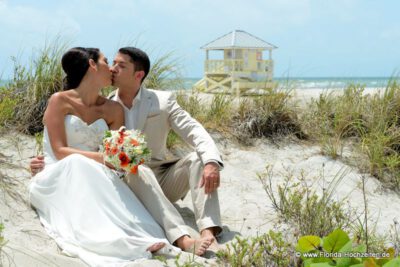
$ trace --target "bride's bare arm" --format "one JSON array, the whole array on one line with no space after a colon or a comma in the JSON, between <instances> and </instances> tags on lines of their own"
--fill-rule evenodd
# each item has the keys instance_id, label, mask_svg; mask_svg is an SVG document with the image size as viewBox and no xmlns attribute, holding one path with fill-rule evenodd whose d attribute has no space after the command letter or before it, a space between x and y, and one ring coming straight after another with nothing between
<instances>
[{"instance_id":1,"label":"bride's bare arm","mask_svg":"<svg viewBox=\"0 0 400 267\"><path fill-rule=\"evenodd\" d=\"M63 93L56 93L51 96L49 100L47 108L44 114L44 122L47 128L52 149L55 156L58 160L62 159L67 156L73 154L80 154L97 161L98 162L103 163L103 157L102 153L96 152L85 151L69 147L68 148L64 120L64 119L70 108L70 107L67 101L67 96L63 95Z\"/></svg>"}]
</instances>

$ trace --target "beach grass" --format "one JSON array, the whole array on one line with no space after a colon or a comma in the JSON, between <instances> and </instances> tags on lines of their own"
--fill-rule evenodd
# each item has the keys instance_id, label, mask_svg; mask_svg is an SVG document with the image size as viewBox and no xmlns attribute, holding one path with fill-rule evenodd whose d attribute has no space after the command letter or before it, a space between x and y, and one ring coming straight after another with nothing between
<instances>
[{"instance_id":1,"label":"beach grass","mask_svg":"<svg viewBox=\"0 0 400 267\"><path fill-rule=\"evenodd\" d=\"M47 101L52 93L62 90L63 84L63 76L60 61L62 55L66 50L68 43L58 36L55 39L45 43L44 47L34 52L28 65L24 65L15 58L13 58L14 64L14 72L12 80L6 86L7 95L2 96L0 105L4 104L8 109L7 114L1 114L0 121L2 125L10 126L24 133L34 134L43 130L42 120ZM12 119L9 118L8 114L12 114ZM14 108L11 107L10 102L14 104Z\"/></svg>"},{"instance_id":2,"label":"beach grass","mask_svg":"<svg viewBox=\"0 0 400 267\"><path fill-rule=\"evenodd\" d=\"M10 127L13 123L14 119L14 110L18 102L19 102L18 97L14 96L11 90L7 90L5 87L1 87L3 88L0 88L0 129L2 128L6 128Z\"/></svg>"},{"instance_id":3,"label":"beach grass","mask_svg":"<svg viewBox=\"0 0 400 267\"><path fill-rule=\"evenodd\" d=\"M222 133L226 136L236 139L240 143L247 145L251 145L255 139L266 138L278 139L289 135L293 135L300 139L305 139L306 137L300 126L297 109L289 101L291 97L289 90L270 89L267 94L256 96L249 96L238 99L231 95L222 93L218 93L211 96L210 99L205 99L196 91L190 93L182 91L176 93L177 100L181 107L210 131L216 131Z\"/></svg>"},{"instance_id":4,"label":"beach grass","mask_svg":"<svg viewBox=\"0 0 400 267\"><path fill-rule=\"evenodd\" d=\"M343 146L348 145L355 151L359 151L368 157L368 162L357 162L360 169L367 169L368 172L379 179L388 187L394 189L399 189L400 169L400 123L399 119L400 111L400 85L394 81L390 81L382 93L378 93L371 95L363 95L364 87L360 85L349 85L340 96L327 93L321 95L317 100L311 101L303 117L304 121L303 126L304 131L315 141L321 145L322 153L335 159L342 157Z\"/></svg>"},{"instance_id":5,"label":"beach grass","mask_svg":"<svg viewBox=\"0 0 400 267\"><path fill-rule=\"evenodd\" d=\"M290 224L296 229L293 231L303 235L311 235L324 236L338 228L348 230L353 220L351 210L345 211L344 207L345 199L338 202L332 199L333 194L336 189L338 184L343 180L346 174L345 170L338 172L335 177L323 191L322 196L318 195L310 184L307 184L308 177L302 172L299 177L295 177L289 172L285 174L283 183L277 185L277 194L272 181L274 177L272 167L268 166L264 173L259 173L258 176L268 197L271 201L274 209L285 222ZM325 179L322 172L317 179L313 179L316 183L321 180Z\"/></svg>"},{"instance_id":6,"label":"beach grass","mask_svg":"<svg viewBox=\"0 0 400 267\"><path fill-rule=\"evenodd\" d=\"M0 265L4 264L3 263L4 252L3 249L6 244L7 244L7 240L5 238L3 234L4 228L4 227L3 223L0 223Z\"/></svg>"},{"instance_id":7,"label":"beach grass","mask_svg":"<svg viewBox=\"0 0 400 267\"><path fill-rule=\"evenodd\" d=\"M240 101L236 112L232 112L234 114L231 130L239 141L245 144L254 139L263 138L278 139L285 136L295 136L300 139L304 139L306 137L300 126L297 107L290 102L292 97L289 90L276 89L271 89L265 94L244 99Z\"/></svg>"},{"instance_id":8,"label":"beach grass","mask_svg":"<svg viewBox=\"0 0 400 267\"><path fill-rule=\"evenodd\" d=\"M172 51L161 55L155 58L151 65L149 73L144 82L145 87L160 90L178 90L183 88L184 84L182 74L182 65L175 52Z\"/></svg>"},{"instance_id":9,"label":"beach grass","mask_svg":"<svg viewBox=\"0 0 400 267\"><path fill-rule=\"evenodd\" d=\"M225 250L217 252L218 263L222 266L274 266L279 267L298 266L299 261L294 254L294 246L286 240L281 232L270 230L269 232L253 238L244 238L236 236L234 241L227 245Z\"/></svg>"}]
</instances>

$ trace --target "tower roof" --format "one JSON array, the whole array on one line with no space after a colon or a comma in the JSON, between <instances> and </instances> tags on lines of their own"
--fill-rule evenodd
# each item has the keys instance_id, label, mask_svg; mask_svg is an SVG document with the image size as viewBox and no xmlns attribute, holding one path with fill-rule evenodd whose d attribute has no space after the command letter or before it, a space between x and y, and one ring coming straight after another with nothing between
<instances>
[{"instance_id":1,"label":"tower roof","mask_svg":"<svg viewBox=\"0 0 400 267\"><path fill-rule=\"evenodd\" d=\"M276 49L277 47L253 35L241 30L236 30L224 35L208 43L201 47L201 49L210 50L217 50L229 48L244 48L267 49Z\"/></svg>"}]
</instances>

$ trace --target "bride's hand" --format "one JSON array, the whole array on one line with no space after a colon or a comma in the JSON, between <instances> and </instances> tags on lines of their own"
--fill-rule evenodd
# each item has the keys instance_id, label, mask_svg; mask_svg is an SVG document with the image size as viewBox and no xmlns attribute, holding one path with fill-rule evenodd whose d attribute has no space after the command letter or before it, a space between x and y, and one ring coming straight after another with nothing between
<instances>
[{"instance_id":1,"label":"bride's hand","mask_svg":"<svg viewBox=\"0 0 400 267\"><path fill-rule=\"evenodd\" d=\"M104 165L111 169L122 173L126 173L126 171L122 169L116 169L115 166L114 166L110 163L106 161L104 161Z\"/></svg>"},{"instance_id":2,"label":"bride's hand","mask_svg":"<svg viewBox=\"0 0 400 267\"><path fill-rule=\"evenodd\" d=\"M104 165L111 169L116 170L115 167L111 164L107 162L104 162Z\"/></svg>"},{"instance_id":3,"label":"bride's hand","mask_svg":"<svg viewBox=\"0 0 400 267\"><path fill-rule=\"evenodd\" d=\"M30 163L30 168L32 175L32 177L36 175L36 174L42 170L43 170L45 164L44 163L44 156L38 156L34 158L33 158Z\"/></svg>"}]
</instances>

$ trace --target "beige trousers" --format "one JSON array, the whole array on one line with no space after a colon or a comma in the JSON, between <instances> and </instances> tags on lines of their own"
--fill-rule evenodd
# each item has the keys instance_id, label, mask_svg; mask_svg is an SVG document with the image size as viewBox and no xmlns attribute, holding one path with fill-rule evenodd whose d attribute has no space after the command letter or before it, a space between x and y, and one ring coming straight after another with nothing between
<instances>
[{"instance_id":1,"label":"beige trousers","mask_svg":"<svg viewBox=\"0 0 400 267\"><path fill-rule=\"evenodd\" d=\"M193 205L195 217L199 232L206 228L216 227L222 230L221 225L220 210L218 196L218 192L216 191L209 195L204 194L204 187L199 188L199 183L202 176L203 169L203 165L197 153L193 152L176 162L162 163L150 163L151 169L146 166L140 166L138 175L126 175L125 181L154 218L161 226L164 230L168 239L171 243L175 242L178 238L184 235L188 235L185 224L181 216L171 202L174 202L185 197L190 189Z\"/></svg>"}]
</instances>

